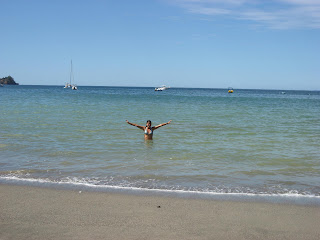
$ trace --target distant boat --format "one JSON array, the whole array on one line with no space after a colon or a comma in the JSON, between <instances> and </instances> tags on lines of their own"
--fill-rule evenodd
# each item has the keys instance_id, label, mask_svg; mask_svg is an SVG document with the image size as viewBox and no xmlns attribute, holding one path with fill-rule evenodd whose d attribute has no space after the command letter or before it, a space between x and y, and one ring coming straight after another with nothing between
<instances>
[{"instance_id":1,"label":"distant boat","mask_svg":"<svg viewBox=\"0 0 320 240\"><path fill-rule=\"evenodd\" d=\"M71 61L71 65L70 78L70 82L65 84L64 88L71 88L73 90L78 90L77 85L71 83L75 82L74 81L73 69L72 60Z\"/></svg>"},{"instance_id":2,"label":"distant boat","mask_svg":"<svg viewBox=\"0 0 320 240\"><path fill-rule=\"evenodd\" d=\"M65 88L71 88L72 87L71 83L73 75L72 70L72 59L71 61L71 65L70 78L69 83L65 83L64 89Z\"/></svg>"},{"instance_id":3,"label":"distant boat","mask_svg":"<svg viewBox=\"0 0 320 240\"><path fill-rule=\"evenodd\" d=\"M160 87L155 88L155 91L163 91L168 89L171 88L165 85L163 85Z\"/></svg>"},{"instance_id":4,"label":"distant boat","mask_svg":"<svg viewBox=\"0 0 320 240\"><path fill-rule=\"evenodd\" d=\"M232 87L229 87L228 89L228 93L233 93L234 91Z\"/></svg>"},{"instance_id":5,"label":"distant boat","mask_svg":"<svg viewBox=\"0 0 320 240\"><path fill-rule=\"evenodd\" d=\"M71 84L67 83L66 83L64 87L65 88L70 88L71 86Z\"/></svg>"}]
</instances>

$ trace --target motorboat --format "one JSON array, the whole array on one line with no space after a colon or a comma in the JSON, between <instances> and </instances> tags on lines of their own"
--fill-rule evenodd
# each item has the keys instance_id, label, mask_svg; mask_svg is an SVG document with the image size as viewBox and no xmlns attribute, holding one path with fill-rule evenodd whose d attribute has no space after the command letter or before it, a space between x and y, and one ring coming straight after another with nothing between
<instances>
[{"instance_id":1,"label":"motorboat","mask_svg":"<svg viewBox=\"0 0 320 240\"><path fill-rule=\"evenodd\" d=\"M169 89L167 88L171 88L170 87L163 85L160 87L155 88L155 91L163 91Z\"/></svg>"}]
</instances>

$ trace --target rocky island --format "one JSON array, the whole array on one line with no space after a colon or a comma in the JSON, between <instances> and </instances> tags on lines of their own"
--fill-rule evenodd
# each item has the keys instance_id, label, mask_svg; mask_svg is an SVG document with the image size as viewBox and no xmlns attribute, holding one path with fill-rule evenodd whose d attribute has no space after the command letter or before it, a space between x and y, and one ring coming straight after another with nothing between
<instances>
[{"instance_id":1,"label":"rocky island","mask_svg":"<svg viewBox=\"0 0 320 240\"><path fill-rule=\"evenodd\" d=\"M3 85L19 85L19 84L15 82L13 78L11 76L7 76L9 77L0 78L0 84Z\"/></svg>"}]
</instances>

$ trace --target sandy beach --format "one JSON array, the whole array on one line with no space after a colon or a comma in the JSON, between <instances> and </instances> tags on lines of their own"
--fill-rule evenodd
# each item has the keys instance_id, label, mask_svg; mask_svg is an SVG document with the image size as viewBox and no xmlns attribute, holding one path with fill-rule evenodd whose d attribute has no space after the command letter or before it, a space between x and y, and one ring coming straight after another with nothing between
<instances>
[{"instance_id":1,"label":"sandy beach","mask_svg":"<svg viewBox=\"0 0 320 240\"><path fill-rule=\"evenodd\" d=\"M320 230L319 226L320 208L316 206L306 206L264 203L217 201L210 200L128 195L115 193L85 192L52 189L24 186L0 185L1 204L0 209L0 239L88 239L292 239L320 239Z\"/></svg>"}]
</instances>

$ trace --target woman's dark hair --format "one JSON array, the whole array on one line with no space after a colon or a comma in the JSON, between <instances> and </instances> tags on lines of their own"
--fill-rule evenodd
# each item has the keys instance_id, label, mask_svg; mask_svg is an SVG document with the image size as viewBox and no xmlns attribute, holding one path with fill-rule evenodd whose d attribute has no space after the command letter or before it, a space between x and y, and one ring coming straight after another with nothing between
<instances>
[{"instance_id":1,"label":"woman's dark hair","mask_svg":"<svg viewBox=\"0 0 320 240\"><path fill-rule=\"evenodd\" d=\"M152 124L151 120L147 120L147 122L146 123L150 122L150 125L152 125Z\"/></svg>"}]
</instances>

